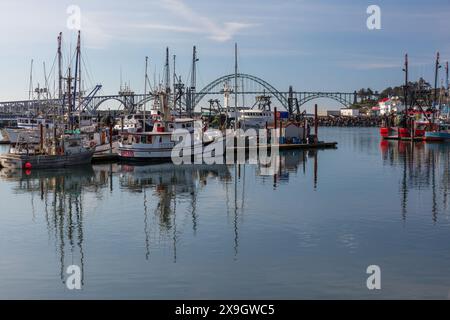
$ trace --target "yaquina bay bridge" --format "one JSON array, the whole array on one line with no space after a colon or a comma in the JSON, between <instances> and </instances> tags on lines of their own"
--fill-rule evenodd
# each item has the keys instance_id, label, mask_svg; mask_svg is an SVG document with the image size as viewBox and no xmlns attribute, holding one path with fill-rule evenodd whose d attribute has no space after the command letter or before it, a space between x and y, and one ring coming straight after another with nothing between
<instances>
[{"instance_id":1,"label":"yaquina bay bridge","mask_svg":"<svg viewBox=\"0 0 450 320\"><path fill-rule=\"evenodd\" d=\"M258 77L251 75L242 73L225 75L219 78L210 83L198 92L193 88L184 89L184 85L180 84L175 85L176 94L170 96L171 102L175 98L183 110L195 110L207 96L223 95L225 85L231 84L232 90L235 80L238 85L236 94L233 90L231 96L242 97L253 95L276 100L278 109L282 108L291 113L300 113L300 107L310 101L319 98L327 98L332 99L347 107L357 102L358 98L357 92L300 92L294 91L291 86L288 91L280 91L264 80ZM136 94L130 91L123 91L116 95L96 95L102 86L97 85L90 94L84 97L79 107L83 111L91 114L95 114L104 107L113 102L121 108L129 112L133 112L141 108L143 104L155 99L156 95L152 93L145 94ZM57 99L42 99L38 100L11 101L0 102L0 120L6 118L25 114L26 112L41 111L50 106L60 105L61 101Z\"/></svg>"}]
</instances>

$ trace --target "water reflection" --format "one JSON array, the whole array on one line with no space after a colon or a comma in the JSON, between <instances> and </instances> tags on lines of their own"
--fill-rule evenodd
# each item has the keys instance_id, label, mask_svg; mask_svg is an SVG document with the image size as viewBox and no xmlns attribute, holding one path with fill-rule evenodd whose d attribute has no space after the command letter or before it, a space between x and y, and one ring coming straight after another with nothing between
<instances>
[{"instance_id":1,"label":"water reflection","mask_svg":"<svg viewBox=\"0 0 450 320\"><path fill-rule=\"evenodd\" d=\"M270 175L264 174L268 171L262 169L261 165L258 166L256 172L256 176L258 176L260 181L264 183L270 181L272 182L275 190L281 185L288 184L291 175L297 176L300 173L306 175L308 161L312 159L313 181L314 189L317 189L318 179L318 155L321 150L313 149L309 150L300 150L280 151L280 155L274 158L277 163Z\"/></svg>"},{"instance_id":2,"label":"water reflection","mask_svg":"<svg viewBox=\"0 0 450 320\"><path fill-rule=\"evenodd\" d=\"M191 217L193 234L195 235L197 231L198 220L197 209L197 200L198 192L207 186L209 178L217 180L221 183L225 183L231 181L231 175L226 165L184 165L176 166L172 164L162 164L160 165L147 165L143 166L123 165L118 165L119 183L122 190L134 193L143 193L144 221L144 230L145 236L146 258L148 260L150 253L149 245L150 241L149 229L148 202L148 190L153 191L153 197L157 198L157 203L153 211L153 216L158 218L159 232L167 234L172 233L170 237L173 243L173 259L176 263L177 255L177 242L178 238L177 225L177 203L183 202L188 204L188 211Z\"/></svg>"},{"instance_id":3,"label":"water reflection","mask_svg":"<svg viewBox=\"0 0 450 320\"><path fill-rule=\"evenodd\" d=\"M380 141L380 148L382 156L383 164L401 169L400 195L402 218L406 219L409 200L411 191L431 192L431 205L430 209L433 222L436 222L439 212L447 211L448 207L448 190L450 182L449 164L450 156L450 144L417 142L413 143L405 141Z\"/></svg>"},{"instance_id":4,"label":"water reflection","mask_svg":"<svg viewBox=\"0 0 450 320\"><path fill-rule=\"evenodd\" d=\"M281 153L277 160L279 165L273 176L261 175L261 168L256 165L186 165L176 166L172 164L144 165L108 164L53 170L22 171L0 170L0 178L4 181L12 182L12 192L16 194L29 194L34 218L40 211L44 214L49 238L53 243L59 263L59 276L63 284L67 276L66 271L68 266L74 264L80 266L82 273L82 285L85 284L84 272L86 265L84 230L85 216L92 214L94 203L107 203L111 198L107 195L128 194L134 197L126 197L133 211L142 212L142 220L136 224L142 225L144 254L145 261L151 261L151 250L158 250L161 243L171 246L173 262L177 262L178 244L186 226L191 226L193 237L199 231L199 194L207 188L213 180L223 190L209 191L208 198L213 193L217 198L216 210L226 212L231 225L234 260L239 254L240 224L246 208L246 188L252 188L252 183L245 182L249 177L256 175L259 180L273 182L274 188L289 182L291 175L301 174L306 176L308 159L314 159L314 186L317 186L317 163L318 151L290 151ZM108 205L108 210L116 210ZM34 208L40 206L41 210Z\"/></svg>"},{"instance_id":5,"label":"water reflection","mask_svg":"<svg viewBox=\"0 0 450 320\"><path fill-rule=\"evenodd\" d=\"M83 246L83 238L84 194L87 192L94 192L99 194L99 189L106 184L106 180L102 176L96 177L94 171L91 166L84 166L68 170L60 169L56 170L34 171L12 171L5 169L0 170L0 175L4 180L17 181L17 185L13 188L13 192L18 193L29 193L31 197L33 219L36 215L34 202L36 195L43 205L49 239L53 239L56 251L59 257L59 267L61 280L64 284L66 266L76 264L80 266L82 273L81 283L84 284L84 274L85 262Z\"/></svg>"}]
</instances>

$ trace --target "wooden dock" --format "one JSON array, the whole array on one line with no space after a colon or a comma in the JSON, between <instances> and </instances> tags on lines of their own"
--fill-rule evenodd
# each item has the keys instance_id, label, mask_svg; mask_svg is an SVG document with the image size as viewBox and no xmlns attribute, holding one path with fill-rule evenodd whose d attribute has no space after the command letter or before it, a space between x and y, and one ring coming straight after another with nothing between
<instances>
[{"instance_id":1,"label":"wooden dock","mask_svg":"<svg viewBox=\"0 0 450 320\"><path fill-rule=\"evenodd\" d=\"M407 141L421 142L425 141L424 137L414 137L413 139L409 137L383 137L384 140L387 140Z\"/></svg>"},{"instance_id":2,"label":"wooden dock","mask_svg":"<svg viewBox=\"0 0 450 320\"><path fill-rule=\"evenodd\" d=\"M280 150L288 150L303 149L301 150L310 149L335 149L337 146L337 142L317 142L319 143L306 144L308 143L300 144L282 144L278 145ZM106 152L104 153L98 153L93 155L92 162L94 164L98 163L113 162L118 162L119 158L118 153L110 153ZM247 147L239 147L227 148L227 150L234 150L235 152L240 149L246 149L244 150L254 149L255 147L245 146ZM270 145L266 147L270 150ZM256 149L258 148L264 146L257 146Z\"/></svg>"},{"instance_id":3,"label":"wooden dock","mask_svg":"<svg viewBox=\"0 0 450 320\"><path fill-rule=\"evenodd\" d=\"M337 148L337 142L317 142L319 143L315 143L307 144L309 143L295 144L280 144L278 145L279 149L280 150L309 149L332 149ZM227 148L227 150L233 149L234 150L240 150L244 149L246 150L253 149L257 149L262 147L266 147L269 149L272 147L269 145L265 146L263 145L259 145L255 147L245 146L247 147L235 147Z\"/></svg>"},{"instance_id":4,"label":"wooden dock","mask_svg":"<svg viewBox=\"0 0 450 320\"><path fill-rule=\"evenodd\" d=\"M319 141L318 143L308 144L280 144L279 146L280 150L300 149L323 149L336 148L337 146L337 142L321 142Z\"/></svg>"}]
</instances>

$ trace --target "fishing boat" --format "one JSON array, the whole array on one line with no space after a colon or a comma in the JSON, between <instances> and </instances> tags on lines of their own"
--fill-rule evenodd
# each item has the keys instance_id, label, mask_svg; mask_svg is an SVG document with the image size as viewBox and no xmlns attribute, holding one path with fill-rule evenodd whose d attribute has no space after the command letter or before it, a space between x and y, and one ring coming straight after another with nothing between
<instances>
[{"instance_id":1,"label":"fishing boat","mask_svg":"<svg viewBox=\"0 0 450 320\"><path fill-rule=\"evenodd\" d=\"M408 55L405 55L405 66L403 70L405 73L404 98L404 106L391 111L389 115L385 115L380 130L380 134L383 139L404 140L422 140L429 141L446 140L446 131L441 129L439 117L441 107L437 108L437 84L438 72L440 67L439 58L439 53L437 53L436 62L435 75L434 98L431 106L425 107L421 105L420 99L413 93L415 97L415 101L408 101L409 91L408 68ZM418 90L419 95L424 89ZM426 99L421 99L425 101Z\"/></svg>"},{"instance_id":2,"label":"fishing boat","mask_svg":"<svg viewBox=\"0 0 450 320\"><path fill-rule=\"evenodd\" d=\"M241 128L265 128L269 124L273 123L274 115L272 111L255 109L242 109L238 111L238 122Z\"/></svg>"},{"instance_id":3,"label":"fishing boat","mask_svg":"<svg viewBox=\"0 0 450 320\"><path fill-rule=\"evenodd\" d=\"M44 118L46 117L38 116L40 117L32 118L34 117L18 118L17 121L17 128L22 129L38 129L39 125L43 125L48 127L52 127L53 123L48 119Z\"/></svg>"},{"instance_id":4,"label":"fishing boat","mask_svg":"<svg viewBox=\"0 0 450 320\"><path fill-rule=\"evenodd\" d=\"M450 140L450 124L446 123L442 123L441 125L440 123L438 130L428 131L425 133L424 140L427 141L437 141L435 142Z\"/></svg>"},{"instance_id":5,"label":"fishing boat","mask_svg":"<svg viewBox=\"0 0 450 320\"><path fill-rule=\"evenodd\" d=\"M7 154L0 155L0 166L12 169L51 169L86 164L91 162L95 149L95 144L86 140L86 136L81 134L81 127L85 120L89 120L89 126L93 125L91 119L85 119L83 114L75 110L80 110L83 101L79 101L78 109L76 107L77 96L81 93L76 89L81 87L81 78L79 73L81 61L80 58L80 32L78 32L78 38L75 65L75 77L72 77L71 68L68 68L66 89L64 94L64 98L61 105L56 106L56 114L62 115L57 121L49 123L39 120L37 129L33 127L29 130L25 130L26 134L22 140L19 133L17 140L13 141ZM61 38L61 33L57 40L59 45L58 53L60 56ZM39 139L37 144L35 140L37 131ZM61 93L63 89L61 86ZM78 125L76 119L78 119Z\"/></svg>"},{"instance_id":6,"label":"fishing boat","mask_svg":"<svg viewBox=\"0 0 450 320\"><path fill-rule=\"evenodd\" d=\"M433 130L436 126L432 120L434 112L431 110L411 109L406 112L403 111L396 114L392 114L384 119L383 120L380 130L380 134L383 139L393 140L414 139L424 139L426 132Z\"/></svg>"},{"instance_id":7,"label":"fishing boat","mask_svg":"<svg viewBox=\"0 0 450 320\"><path fill-rule=\"evenodd\" d=\"M114 126L114 130L119 131L123 131L133 133L137 132L142 131L142 116L137 114L133 114L125 116L124 116L118 119L117 120L116 124Z\"/></svg>"},{"instance_id":8,"label":"fishing boat","mask_svg":"<svg viewBox=\"0 0 450 320\"><path fill-rule=\"evenodd\" d=\"M191 148L191 155L201 154L203 145L202 136L202 132L196 133L194 129L194 124L195 120L190 118L182 118L167 122L159 121L155 121L151 132L126 133L120 134L118 152L120 160L133 161L166 161L171 159L173 149L176 145L181 148ZM174 134L177 129L184 129L185 135ZM176 137L183 138L181 142L176 141Z\"/></svg>"},{"instance_id":9,"label":"fishing boat","mask_svg":"<svg viewBox=\"0 0 450 320\"><path fill-rule=\"evenodd\" d=\"M63 135L60 139L52 140L47 140L44 144L44 138L41 139L42 142L39 147L34 144L18 144L11 147L9 153L0 155L0 165L5 168L14 169L32 169L57 168L90 163L95 149L83 145L81 137L72 135Z\"/></svg>"}]
</instances>

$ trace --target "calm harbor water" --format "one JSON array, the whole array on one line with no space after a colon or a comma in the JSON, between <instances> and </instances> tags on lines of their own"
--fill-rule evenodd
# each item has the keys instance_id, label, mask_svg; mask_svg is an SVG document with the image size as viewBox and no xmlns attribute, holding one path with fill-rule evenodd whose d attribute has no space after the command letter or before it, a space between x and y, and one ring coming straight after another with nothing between
<instances>
[{"instance_id":1,"label":"calm harbor water","mask_svg":"<svg viewBox=\"0 0 450 320\"><path fill-rule=\"evenodd\" d=\"M75 298L223 299L258 298L264 299L337 298L448 298L450 293L450 265L449 174L450 144L380 142L377 128L320 128L321 139L338 141L338 149L332 150L287 152L281 155L281 170L276 176L262 176L257 165L181 167L170 165L139 166L108 164L65 170L20 172L0 171L0 298ZM65 285L66 268L74 263L83 270L82 290L68 290ZM382 290L369 291L366 286L366 267L373 264L381 266Z\"/></svg>"}]
</instances>

